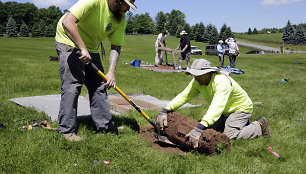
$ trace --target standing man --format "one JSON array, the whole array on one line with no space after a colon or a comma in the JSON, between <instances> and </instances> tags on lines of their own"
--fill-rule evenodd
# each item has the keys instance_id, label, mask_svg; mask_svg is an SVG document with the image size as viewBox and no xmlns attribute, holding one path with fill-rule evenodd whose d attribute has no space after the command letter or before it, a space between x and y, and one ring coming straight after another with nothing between
<instances>
[{"instance_id":1,"label":"standing man","mask_svg":"<svg viewBox=\"0 0 306 174\"><path fill-rule=\"evenodd\" d=\"M236 57L239 56L239 49L237 43L234 42L236 41L232 38L228 38L230 39L226 39L225 42L225 43L229 45L229 56L230 66L231 68L235 68L235 65Z\"/></svg>"},{"instance_id":2,"label":"standing man","mask_svg":"<svg viewBox=\"0 0 306 174\"><path fill-rule=\"evenodd\" d=\"M245 139L257 137L262 135L267 137L271 134L268 126L267 121L264 117L260 117L257 121L250 122L249 118L251 117L253 110L253 105L251 100L247 94L239 85L236 81L229 76L220 73L217 67L212 67L210 62L204 59L196 59L193 63L190 69L185 73L194 77L186 88L171 101L159 114L156 120L156 124L163 130L166 125L167 127L167 113L174 111L190 100L194 98L200 94L210 105L206 113L202 118L198 125L190 133L186 135L186 140L190 141L194 148L198 147L199 138L205 129L209 128L213 128L217 129L224 128L224 133L231 139ZM222 119L226 119L225 123L222 123Z\"/></svg>"},{"instance_id":3,"label":"standing man","mask_svg":"<svg viewBox=\"0 0 306 174\"><path fill-rule=\"evenodd\" d=\"M155 43L156 54L155 61L155 66L157 67L158 65L162 65L163 63L163 51L158 49L158 47L162 47L162 48L166 47L166 42L165 44L166 36L167 33L164 29L157 37L157 39Z\"/></svg>"},{"instance_id":4,"label":"standing man","mask_svg":"<svg viewBox=\"0 0 306 174\"><path fill-rule=\"evenodd\" d=\"M225 52L223 42L222 40L219 40L219 44L217 46L218 55L219 59L219 68L222 68L224 65L224 54Z\"/></svg>"},{"instance_id":5,"label":"standing man","mask_svg":"<svg viewBox=\"0 0 306 174\"><path fill-rule=\"evenodd\" d=\"M181 52L179 56L179 69L182 69L182 60L185 60L186 58L187 70L189 70L190 60L191 49L190 40L188 36L187 35L188 33L184 30L180 33L180 37L181 35L180 43L176 49L180 48L181 50Z\"/></svg>"},{"instance_id":6,"label":"standing man","mask_svg":"<svg viewBox=\"0 0 306 174\"><path fill-rule=\"evenodd\" d=\"M67 141L80 141L83 139L76 135L77 121L77 108L78 98L84 83L87 88L89 94L91 115L97 132L109 131L112 126L110 110L110 106L106 90L108 88L116 86L115 75L116 66L119 58L121 47L124 43L124 36L126 25L126 18L125 14L131 7L135 10L138 10L134 4L135 0L80 0L74 4L64 16L58 22L55 40L56 40L56 49L60 58L59 69L61 80L61 98L59 116L59 131ZM108 78L108 82L103 82L103 79L96 74L96 72L86 65L90 62L94 63L103 73L104 71L97 49L99 43L107 37L111 44L111 49L109 59L109 69L106 75ZM80 56L75 53L79 50Z\"/></svg>"}]
</instances>

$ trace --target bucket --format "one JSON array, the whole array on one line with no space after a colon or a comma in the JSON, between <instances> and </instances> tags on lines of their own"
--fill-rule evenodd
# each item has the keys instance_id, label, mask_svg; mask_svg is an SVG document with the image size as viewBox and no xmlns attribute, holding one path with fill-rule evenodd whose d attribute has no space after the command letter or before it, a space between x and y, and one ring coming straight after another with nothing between
<instances>
[{"instance_id":1,"label":"bucket","mask_svg":"<svg viewBox=\"0 0 306 174\"><path fill-rule=\"evenodd\" d=\"M135 67L140 67L141 61L140 59L135 59L134 64Z\"/></svg>"}]
</instances>

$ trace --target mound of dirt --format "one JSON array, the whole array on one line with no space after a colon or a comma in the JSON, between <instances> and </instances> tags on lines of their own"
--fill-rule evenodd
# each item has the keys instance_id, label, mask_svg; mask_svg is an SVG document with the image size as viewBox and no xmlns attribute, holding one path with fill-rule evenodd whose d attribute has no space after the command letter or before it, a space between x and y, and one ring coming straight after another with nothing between
<instances>
[{"instance_id":1,"label":"mound of dirt","mask_svg":"<svg viewBox=\"0 0 306 174\"><path fill-rule=\"evenodd\" d=\"M153 127L145 127L140 130L140 135L162 151L168 153L178 153L182 154L188 152L186 151L194 150L189 141L186 141L185 137L194 127L198 125L198 121L197 121L185 116L183 116L176 112L168 113L168 117L167 121L168 125L162 133L165 136L172 142L177 145L169 145L158 142L156 138L153 135L153 131L154 133ZM206 129L202 134L199 141L199 146L197 150L201 153L204 153L210 155L216 154L221 152L221 150L226 149L230 151L231 146L230 139L224 134L216 131L212 129Z\"/></svg>"},{"instance_id":2,"label":"mound of dirt","mask_svg":"<svg viewBox=\"0 0 306 174\"><path fill-rule=\"evenodd\" d=\"M163 132L164 135L168 137L169 140L174 143L181 146L184 149L189 150L193 149L189 141L186 141L186 137L185 137L194 127L198 125L198 121L197 121L185 116L183 116L176 112L175 112L168 114L167 120L168 126ZM231 147L230 139L224 134L216 131L212 129L206 129L202 134L199 141L199 146L197 150L201 153L210 154L214 154L219 153L222 148L226 147L229 152Z\"/></svg>"}]
</instances>

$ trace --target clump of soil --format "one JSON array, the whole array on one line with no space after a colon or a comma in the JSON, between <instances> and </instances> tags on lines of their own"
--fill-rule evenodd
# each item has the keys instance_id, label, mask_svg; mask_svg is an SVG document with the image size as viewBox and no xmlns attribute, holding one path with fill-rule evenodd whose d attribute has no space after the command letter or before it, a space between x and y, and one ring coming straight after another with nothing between
<instances>
[{"instance_id":1,"label":"clump of soil","mask_svg":"<svg viewBox=\"0 0 306 174\"><path fill-rule=\"evenodd\" d=\"M168 124L164 131L161 133L168 138L172 142L178 146L169 146L172 148L176 148L177 152L183 151L184 152L188 151L193 150L193 148L190 142L186 140L186 136L194 127L198 125L198 121L185 116L183 116L176 112L168 114L168 118L167 120ZM204 153L209 155L213 155L219 153L224 149L230 151L231 147L231 143L229 138L224 134L216 131L212 129L206 129L202 134L199 141L199 146L197 149L200 153ZM141 132L142 136L145 138L143 135L144 132ZM156 141L153 143L157 143L157 139ZM148 136L149 134L145 134ZM153 130L153 128L150 129Z\"/></svg>"}]
</instances>

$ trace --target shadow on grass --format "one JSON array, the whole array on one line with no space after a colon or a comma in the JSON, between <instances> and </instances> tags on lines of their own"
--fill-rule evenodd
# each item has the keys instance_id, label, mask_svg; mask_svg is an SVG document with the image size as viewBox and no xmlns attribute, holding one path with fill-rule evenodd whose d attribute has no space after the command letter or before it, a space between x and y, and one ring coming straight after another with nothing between
<instances>
[{"instance_id":1,"label":"shadow on grass","mask_svg":"<svg viewBox=\"0 0 306 174\"><path fill-rule=\"evenodd\" d=\"M139 132L140 128L139 124L137 123L136 119L132 118L116 116L113 115L112 117L112 121L114 125L114 130L110 132L117 133L118 133L118 129L116 129L120 126L125 126L129 127L133 130ZM91 115L86 115L82 116L78 116L77 119L78 124L78 128L84 126L88 128L88 130L93 131L95 131L95 128L92 122L92 118Z\"/></svg>"}]
</instances>

